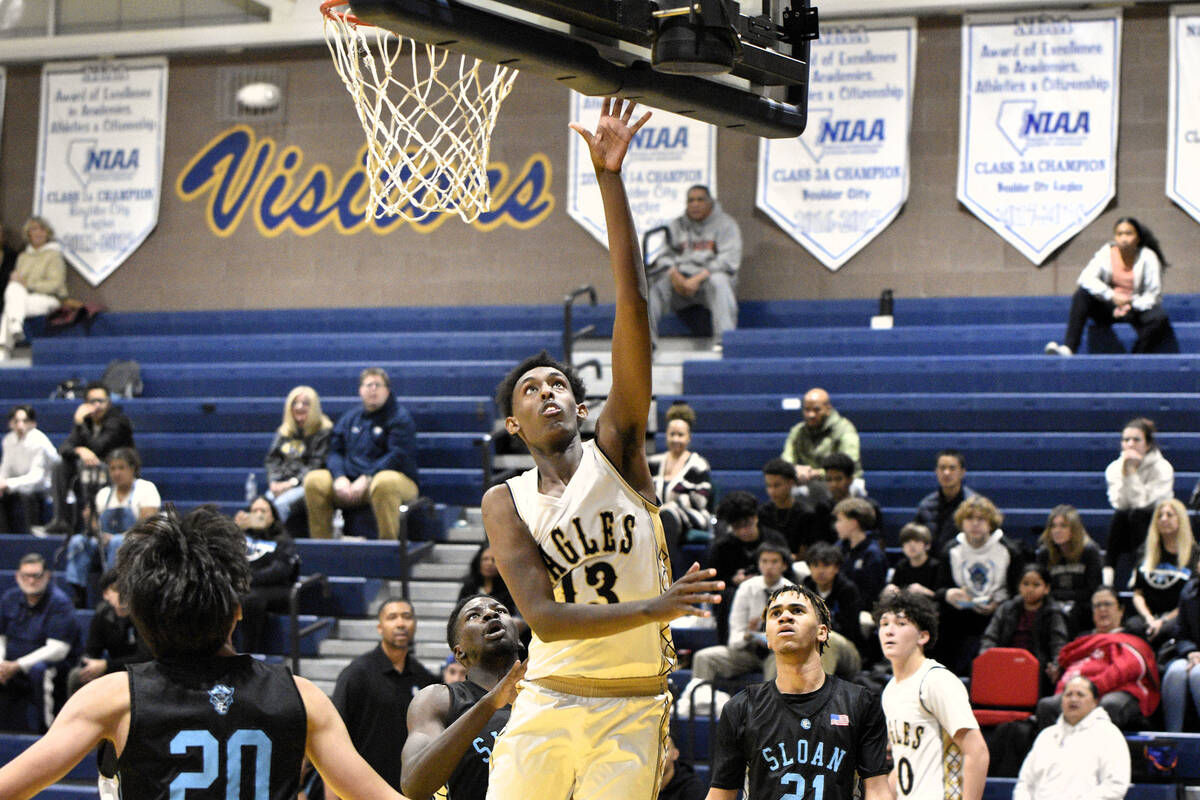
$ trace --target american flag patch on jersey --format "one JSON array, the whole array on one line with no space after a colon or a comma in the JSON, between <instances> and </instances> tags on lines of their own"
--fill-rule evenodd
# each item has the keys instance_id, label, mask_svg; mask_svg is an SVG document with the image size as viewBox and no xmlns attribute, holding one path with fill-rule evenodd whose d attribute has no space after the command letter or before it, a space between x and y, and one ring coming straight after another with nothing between
<instances>
[{"instance_id":1,"label":"american flag patch on jersey","mask_svg":"<svg viewBox=\"0 0 1200 800\"><path fill-rule=\"evenodd\" d=\"M844 714L830 714L830 724L834 726L850 726L850 721L848 715Z\"/></svg>"}]
</instances>

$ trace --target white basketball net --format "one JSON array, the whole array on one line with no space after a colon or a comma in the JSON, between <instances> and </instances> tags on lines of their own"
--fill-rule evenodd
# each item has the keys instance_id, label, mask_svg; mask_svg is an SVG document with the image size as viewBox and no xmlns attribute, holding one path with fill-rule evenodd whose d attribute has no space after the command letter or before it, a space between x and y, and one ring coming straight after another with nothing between
<instances>
[{"instance_id":1,"label":"white basketball net","mask_svg":"<svg viewBox=\"0 0 1200 800\"><path fill-rule=\"evenodd\" d=\"M492 206L487 171L490 141L499 110L516 77L516 69L494 66L489 81L484 65L478 59L419 42L364 23L357 23L344 12L325 10L324 34L338 72L354 103L367 140L366 169L370 194L368 216L398 215L410 221L424 220L430 213L453 212L469 223Z\"/></svg>"}]
</instances>

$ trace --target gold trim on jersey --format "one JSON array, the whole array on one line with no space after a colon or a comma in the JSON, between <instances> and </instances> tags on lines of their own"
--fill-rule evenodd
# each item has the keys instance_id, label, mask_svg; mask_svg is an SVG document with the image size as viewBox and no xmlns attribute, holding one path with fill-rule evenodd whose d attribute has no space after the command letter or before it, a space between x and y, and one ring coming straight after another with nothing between
<instances>
[{"instance_id":1,"label":"gold trim on jersey","mask_svg":"<svg viewBox=\"0 0 1200 800\"><path fill-rule=\"evenodd\" d=\"M961 749L949 734L943 728L942 737L943 757L942 761L943 771L943 787L945 800L962 800L963 794L963 774L964 758Z\"/></svg>"},{"instance_id":2,"label":"gold trim on jersey","mask_svg":"<svg viewBox=\"0 0 1200 800\"><path fill-rule=\"evenodd\" d=\"M664 676L633 678L622 678L600 679L566 676L547 676L529 681L548 690L580 697L600 698L657 696L669 692L668 679Z\"/></svg>"}]
</instances>

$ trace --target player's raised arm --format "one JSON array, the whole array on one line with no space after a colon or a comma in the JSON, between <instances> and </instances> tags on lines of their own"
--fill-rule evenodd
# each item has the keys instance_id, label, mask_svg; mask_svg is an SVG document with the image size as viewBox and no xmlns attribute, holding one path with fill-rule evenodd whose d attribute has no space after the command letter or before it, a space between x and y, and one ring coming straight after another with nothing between
<instances>
[{"instance_id":1,"label":"player's raised arm","mask_svg":"<svg viewBox=\"0 0 1200 800\"><path fill-rule=\"evenodd\" d=\"M651 398L651 343L647 304L647 284L635 227L620 170L633 136L650 117L649 111L632 122L634 103L609 98L604 100L596 130L591 132L575 122L570 126L587 141L603 202L616 298L612 343L612 389L597 424L596 437L601 449L633 487L649 497L653 496L652 480L645 458L645 433Z\"/></svg>"}]
</instances>

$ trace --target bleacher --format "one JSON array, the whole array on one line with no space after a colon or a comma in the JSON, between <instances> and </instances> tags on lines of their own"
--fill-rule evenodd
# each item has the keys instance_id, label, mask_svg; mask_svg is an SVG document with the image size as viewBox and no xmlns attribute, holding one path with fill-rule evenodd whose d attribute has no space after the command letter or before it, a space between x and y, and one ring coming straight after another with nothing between
<instances>
[{"instance_id":1,"label":"bleacher","mask_svg":"<svg viewBox=\"0 0 1200 800\"><path fill-rule=\"evenodd\" d=\"M883 506L889 545L919 499L934 488L933 457L937 450L952 446L966 453L968 485L995 500L1006 516L1005 530L1030 542L1054 504L1079 506L1089 531L1102 545L1109 515L1102 470L1117 453L1121 424L1143 413L1158 422L1164 454L1176 466L1176 493L1187 497L1200 472L1200 304L1200 296L1168 296L1166 302L1183 353L1153 356L1091 355L1067 359L1042 355L1042 344L1061 337L1068 302L1065 297L896 299L894 329L869 330L875 300L743 302L739 330L726 335L722 359L685 361L681 385L659 390L652 430L664 430L663 414L673 400L684 399L698 412L693 447L711 462L716 493L745 489L763 497L760 466L779 452L788 428L800 421L799 398L813 385L828 389L836 408L859 427L868 490ZM265 486L262 462L288 391L301 382L316 387L331 418L357 405L356 380L363 366L382 365L391 375L393 391L414 416L419 433L422 493L440 504L442 524L450 526L464 507L477 507L486 482L498 412L490 395L510 364L541 347L561 355L562 307L548 306L125 313L103 313L89 326L49 335L39 320L29 322L33 366L0 370L0 405L31 402L51 440L61 441L78 400L47 400L61 380L97 378L112 359L135 359L142 365L143 397L117 401L132 419L146 477L157 484L163 497L185 508L211 501L229 512L241 505L247 471ZM307 593L303 608L308 620L366 616L384 581L398 575L398 553L384 542L300 541L304 572L329 575L329 594ZM0 535L0 569L11 568L22 551L39 550L51 556L61 541ZM612 306L577 307L574 326L596 325L595 336L610 335ZM706 759L707 742L691 744L682 728L684 754ZM671 317L661 326L664 337L685 335L686 327ZM303 646L310 655L324 634L317 632ZM1119 325L1118 335L1127 347L1132 337Z\"/></svg>"}]
</instances>

